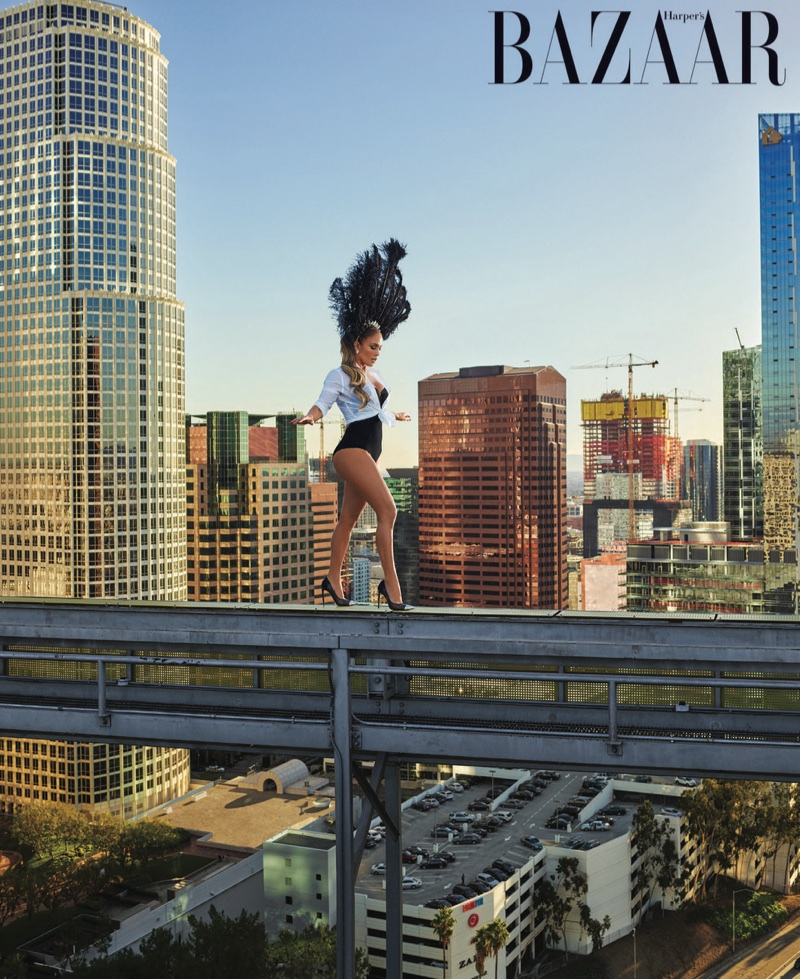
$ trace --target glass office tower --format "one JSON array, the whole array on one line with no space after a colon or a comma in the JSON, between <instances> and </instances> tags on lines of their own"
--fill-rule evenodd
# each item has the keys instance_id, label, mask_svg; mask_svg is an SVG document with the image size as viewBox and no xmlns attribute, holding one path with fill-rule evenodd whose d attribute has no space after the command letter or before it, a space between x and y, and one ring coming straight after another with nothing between
<instances>
[{"instance_id":1,"label":"glass office tower","mask_svg":"<svg viewBox=\"0 0 800 979\"><path fill-rule=\"evenodd\" d=\"M167 149L167 63L159 49L159 33L122 7L92 3L25 3L0 13L0 595L179 600L186 597L183 307L176 299L175 161Z\"/></svg>"},{"instance_id":2,"label":"glass office tower","mask_svg":"<svg viewBox=\"0 0 800 979\"><path fill-rule=\"evenodd\" d=\"M723 519L730 524L732 540L740 541L763 537L763 494L762 369L761 346L724 351L722 355L723 381Z\"/></svg>"},{"instance_id":3,"label":"glass office tower","mask_svg":"<svg viewBox=\"0 0 800 979\"><path fill-rule=\"evenodd\" d=\"M798 486L798 385L797 222L800 211L798 168L800 161L800 114L759 115L759 151L762 301L763 445L764 542L767 552L777 551L789 561L796 561Z\"/></svg>"},{"instance_id":4,"label":"glass office tower","mask_svg":"<svg viewBox=\"0 0 800 979\"><path fill-rule=\"evenodd\" d=\"M167 149L167 62L159 51L159 33L121 6L95 3L25 3L0 12L0 596L112 597L165 600L186 598L183 306L176 301L175 161ZM8 811L29 800L57 801L134 816L187 790L190 781L187 750L8 740L0 763L0 808ZM54 759L29 778L30 757Z\"/></svg>"}]
</instances>

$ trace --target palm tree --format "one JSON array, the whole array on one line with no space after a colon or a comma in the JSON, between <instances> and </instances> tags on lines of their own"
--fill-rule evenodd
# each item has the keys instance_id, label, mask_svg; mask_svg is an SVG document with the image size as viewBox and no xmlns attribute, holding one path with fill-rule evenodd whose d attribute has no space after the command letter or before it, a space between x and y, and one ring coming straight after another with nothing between
<instances>
[{"instance_id":1,"label":"palm tree","mask_svg":"<svg viewBox=\"0 0 800 979\"><path fill-rule=\"evenodd\" d=\"M489 955L495 959L495 979L497 979L499 963L498 958L499 952L505 948L510 938L510 932L504 919L498 916L486 927L489 950Z\"/></svg>"},{"instance_id":2,"label":"palm tree","mask_svg":"<svg viewBox=\"0 0 800 979\"><path fill-rule=\"evenodd\" d=\"M438 910L431 923L431 926L442 946L443 952L443 965L446 972L446 951L452 938L455 928L455 919L451 907L445 907Z\"/></svg>"},{"instance_id":3,"label":"palm tree","mask_svg":"<svg viewBox=\"0 0 800 979\"><path fill-rule=\"evenodd\" d=\"M487 957L492 954L490 939L490 925L486 925L476 930L475 934L471 940L471 944L475 945L475 962L479 976L483 977L486 973L485 965Z\"/></svg>"}]
</instances>

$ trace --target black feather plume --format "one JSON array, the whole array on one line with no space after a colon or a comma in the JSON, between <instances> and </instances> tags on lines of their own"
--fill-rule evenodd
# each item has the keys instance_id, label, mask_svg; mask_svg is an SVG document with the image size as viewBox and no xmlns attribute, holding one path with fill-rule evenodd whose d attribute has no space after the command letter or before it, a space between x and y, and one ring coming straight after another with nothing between
<instances>
[{"instance_id":1,"label":"black feather plume","mask_svg":"<svg viewBox=\"0 0 800 979\"><path fill-rule=\"evenodd\" d=\"M329 289L329 305L336 318L340 338L352 344L362 335L368 323L373 322L377 323L383 338L387 339L408 316L411 311L398 263L406 256L406 248L395 239L390 239L379 246L375 245L358 256L344 278L336 278Z\"/></svg>"}]
</instances>

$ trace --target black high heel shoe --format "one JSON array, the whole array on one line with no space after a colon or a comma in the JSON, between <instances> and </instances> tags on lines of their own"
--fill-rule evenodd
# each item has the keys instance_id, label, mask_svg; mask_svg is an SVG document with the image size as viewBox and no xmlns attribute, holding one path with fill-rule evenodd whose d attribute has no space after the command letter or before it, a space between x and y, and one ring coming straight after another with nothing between
<instances>
[{"instance_id":1,"label":"black high heel shoe","mask_svg":"<svg viewBox=\"0 0 800 979\"><path fill-rule=\"evenodd\" d=\"M336 606L345 607L355 605L355 602L336 593L331 584L327 575L320 583L319 587L322 593L323 601L323 606L325 603L325 593L327 592L332 598Z\"/></svg>"},{"instance_id":2,"label":"black high heel shoe","mask_svg":"<svg viewBox=\"0 0 800 979\"><path fill-rule=\"evenodd\" d=\"M414 609L414 606L403 602L393 602L389 597L386 588L384 579L379 584L377 589L378 593L378 606L380 609L381 600L381 596L384 598L388 606L391 611L408 611Z\"/></svg>"}]
</instances>

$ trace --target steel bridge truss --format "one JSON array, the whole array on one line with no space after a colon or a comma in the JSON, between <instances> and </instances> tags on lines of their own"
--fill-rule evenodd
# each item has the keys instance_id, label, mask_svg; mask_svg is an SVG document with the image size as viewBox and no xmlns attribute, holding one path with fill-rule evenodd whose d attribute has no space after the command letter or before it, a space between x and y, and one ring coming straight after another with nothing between
<instances>
[{"instance_id":1,"label":"steel bridge truss","mask_svg":"<svg viewBox=\"0 0 800 979\"><path fill-rule=\"evenodd\" d=\"M354 883L369 825L377 813L387 825L387 977L400 979L402 964L402 909L399 762L406 760L497 766L680 773L800 781L800 633L797 620L775 617L752 619L425 609L397 616L364 608L331 611L314 607L37 601L0 603L0 703L3 733L69 740L194 747L208 745L335 758L338 975L352 976L354 956ZM356 826L353 817L352 789L355 781L368 801Z\"/></svg>"}]
</instances>

